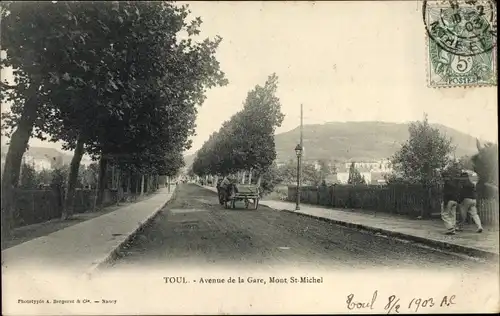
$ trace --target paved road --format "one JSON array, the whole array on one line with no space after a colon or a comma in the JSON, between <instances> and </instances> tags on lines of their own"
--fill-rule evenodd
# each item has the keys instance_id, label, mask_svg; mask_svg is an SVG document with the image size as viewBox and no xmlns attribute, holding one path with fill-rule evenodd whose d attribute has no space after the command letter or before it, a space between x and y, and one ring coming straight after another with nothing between
<instances>
[{"instance_id":1,"label":"paved road","mask_svg":"<svg viewBox=\"0 0 500 316\"><path fill-rule=\"evenodd\" d=\"M468 269L478 268L484 271L486 264L454 255L420 247L413 244L364 232L285 212L278 212L261 205L258 210L237 209L233 210L226 210L218 204L216 194L193 184L184 184L179 186L175 197L149 227L145 228L113 264L110 268L135 267L147 265L160 265L164 267L195 265L199 266L232 265L240 267L247 264L253 266L273 267L280 264L290 267L327 267L331 269L336 267L367 268L425 268Z\"/></svg>"}]
</instances>

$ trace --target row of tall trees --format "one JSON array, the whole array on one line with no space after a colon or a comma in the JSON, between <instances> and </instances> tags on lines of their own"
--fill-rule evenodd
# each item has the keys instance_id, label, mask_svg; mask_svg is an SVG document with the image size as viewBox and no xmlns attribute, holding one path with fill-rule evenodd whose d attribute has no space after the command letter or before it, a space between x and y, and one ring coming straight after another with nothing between
<instances>
[{"instance_id":1,"label":"row of tall trees","mask_svg":"<svg viewBox=\"0 0 500 316\"><path fill-rule=\"evenodd\" d=\"M214 175L226 175L238 173L249 174L250 182L252 177L262 179L265 173L269 173L276 156L274 137L274 132L282 123L284 116L281 111L281 103L276 94L278 86L278 78L275 74L271 74L263 86L258 85L248 93L243 109L234 115L224 123L218 132L212 134L197 153L192 166L193 173L199 176Z\"/></svg>"},{"instance_id":2,"label":"row of tall trees","mask_svg":"<svg viewBox=\"0 0 500 316\"><path fill-rule=\"evenodd\" d=\"M107 167L112 164L138 175L167 175L175 173L183 164L182 152L190 147L189 137L194 134L197 106L204 102L206 88L227 84L215 55L222 38L197 40L202 19L189 20L189 8L168 2L134 2L130 1L88 2L3 2L1 6L2 28L1 37L2 49L6 54L0 66L13 68L14 84L2 82L2 103L11 103L10 111L2 116L2 131L11 138L2 183L2 232L10 232L13 212L13 194L18 182L21 161L30 137L64 143L64 149L74 150L68 178L64 217L71 217L75 186L82 156L86 153L99 162L99 180L98 203L102 198Z\"/></svg>"}]
</instances>

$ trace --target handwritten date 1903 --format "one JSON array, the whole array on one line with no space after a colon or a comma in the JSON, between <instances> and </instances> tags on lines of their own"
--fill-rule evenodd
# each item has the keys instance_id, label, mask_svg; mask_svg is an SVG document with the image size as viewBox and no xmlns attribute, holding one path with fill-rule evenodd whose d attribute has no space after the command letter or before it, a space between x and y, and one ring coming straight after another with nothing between
<instances>
[{"instance_id":1,"label":"handwritten date 1903","mask_svg":"<svg viewBox=\"0 0 500 316\"><path fill-rule=\"evenodd\" d=\"M400 298L395 295L390 295L384 303L384 310L389 314L398 314L401 312L407 311L416 312L423 309L428 309L445 308L455 304L456 295L438 297L434 298L430 297L426 298L412 298L407 304L404 302L400 302ZM359 300L355 298L354 294L349 294L346 301L347 307L350 310L372 309L376 308L376 302L379 291L375 291L370 299Z\"/></svg>"},{"instance_id":2,"label":"handwritten date 1903","mask_svg":"<svg viewBox=\"0 0 500 316\"><path fill-rule=\"evenodd\" d=\"M407 309L414 310L414 312L418 312L420 308L424 308L428 307L431 308L435 306L437 304L439 304L439 307L446 307L455 304L454 299L455 299L455 295L451 295L450 297L446 296L443 296L440 302L435 302L433 298L421 299L423 298L413 298L410 302Z\"/></svg>"},{"instance_id":3,"label":"handwritten date 1903","mask_svg":"<svg viewBox=\"0 0 500 316\"><path fill-rule=\"evenodd\" d=\"M455 304L455 295L447 296L446 295L437 299L433 298L415 298L411 299L407 307L410 311L414 312L418 312L421 308L434 308L432 307L443 308L448 307ZM395 295L392 295L388 297L387 303L384 307L388 314L395 313L400 313L400 308L403 306L399 303L400 299Z\"/></svg>"}]
</instances>

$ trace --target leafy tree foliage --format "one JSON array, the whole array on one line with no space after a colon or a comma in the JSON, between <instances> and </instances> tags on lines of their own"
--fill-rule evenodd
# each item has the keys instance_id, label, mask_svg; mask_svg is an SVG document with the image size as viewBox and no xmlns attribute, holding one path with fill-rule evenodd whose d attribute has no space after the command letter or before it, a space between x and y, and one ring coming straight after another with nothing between
<instances>
[{"instance_id":1,"label":"leafy tree foliage","mask_svg":"<svg viewBox=\"0 0 500 316\"><path fill-rule=\"evenodd\" d=\"M2 189L14 187L20 170L15 159L22 157L31 134L43 139L48 135L50 141L63 141L66 149L75 149L68 184L67 206L71 206L72 193L76 183L81 158L85 151L95 159L101 159L101 179L110 162L141 173L173 173L182 166L181 152L190 146L189 137L195 133L196 106L203 104L205 89L227 83L214 54L222 38L208 39L198 42L193 38L200 33L201 18L186 22L189 11L187 6L178 6L168 2L65 2L28 4L9 2L2 6L2 43L8 57L1 64L15 68L16 85L1 95L13 104L11 112L5 116L7 135L14 131L6 161L11 176L2 178Z\"/></svg>"},{"instance_id":2,"label":"leafy tree foliage","mask_svg":"<svg viewBox=\"0 0 500 316\"><path fill-rule=\"evenodd\" d=\"M51 183L52 179L52 174L50 170L46 170L44 169L37 173L37 184L40 185L48 185Z\"/></svg>"},{"instance_id":3,"label":"leafy tree foliage","mask_svg":"<svg viewBox=\"0 0 500 316\"><path fill-rule=\"evenodd\" d=\"M92 187L90 188L94 188L97 186L98 176L99 169L97 163L93 163L85 167L81 168L80 169L80 177L83 185L88 186Z\"/></svg>"},{"instance_id":4,"label":"leafy tree foliage","mask_svg":"<svg viewBox=\"0 0 500 316\"><path fill-rule=\"evenodd\" d=\"M356 163L352 162L349 169L348 184L356 185L358 184L362 184L364 183L364 179L361 175L359 171L355 166L355 164Z\"/></svg>"},{"instance_id":5,"label":"leafy tree foliage","mask_svg":"<svg viewBox=\"0 0 500 316\"><path fill-rule=\"evenodd\" d=\"M297 178L297 162L292 160L282 165L278 166L274 163L264 172L262 174L264 178L262 179L271 183L272 181L273 186L277 184L296 184ZM303 161L302 164L302 184L307 185L311 185L316 186L320 184L323 180L321 170L317 170L314 163Z\"/></svg>"},{"instance_id":6,"label":"leafy tree foliage","mask_svg":"<svg viewBox=\"0 0 500 316\"><path fill-rule=\"evenodd\" d=\"M451 160L445 167L441 175L444 173L445 174L449 177L456 178L460 177L464 169L462 163L458 160Z\"/></svg>"},{"instance_id":7,"label":"leafy tree foliage","mask_svg":"<svg viewBox=\"0 0 500 316\"><path fill-rule=\"evenodd\" d=\"M69 166L65 165L61 166L52 170L52 174L51 185L54 186L62 188L64 187L68 177L69 171Z\"/></svg>"},{"instance_id":8,"label":"leafy tree foliage","mask_svg":"<svg viewBox=\"0 0 500 316\"><path fill-rule=\"evenodd\" d=\"M478 194L480 198L498 198L498 144L489 143L482 145L477 141L478 153L473 156L472 160L474 167L474 171L478 174L479 180L477 184Z\"/></svg>"},{"instance_id":9,"label":"leafy tree foliage","mask_svg":"<svg viewBox=\"0 0 500 316\"><path fill-rule=\"evenodd\" d=\"M35 189L37 186L37 173L35 169L29 164L27 163L23 163L22 166L22 170L20 182L21 188L26 189Z\"/></svg>"},{"instance_id":10,"label":"leafy tree foliage","mask_svg":"<svg viewBox=\"0 0 500 316\"><path fill-rule=\"evenodd\" d=\"M355 185L359 185L366 184L366 182L364 178L357 169L354 162L352 162L350 166L349 171L348 184Z\"/></svg>"},{"instance_id":11,"label":"leafy tree foliage","mask_svg":"<svg viewBox=\"0 0 500 316\"><path fill-rule=\"evenodd\" d=\"M401 148L392 158L393 169L398 177L405 182L410 183L417 183L427 185L438 182L440 178L439 172L443 170L451 161L450 155L453 151L452 140L440 134L439 130L430 126L427 116L425 114L423 121L414 122L410 124L409 131L410 136L407 142L403 144Z\"/></svg>"},{"instance_id":12,"label":"leafy tree foliage","mask_svg":"<svg viewBox=\"0 0 500 316\"><path fill-rule=\"evenodd\" d=\"M261 186L260 184L261 191L261 195L264 195L269 193L272 192L275 187L283 181L280 175L280 171L276 164L274 163L265 170L259 171L258 171L256 175L256 177L260 177L261 179Z\"/></svg>"},{"instance_id":13,"label":"leafy tree foliage","mask_svg":"<svg viewBox=\"0 0 500 316\"><path fill-rule=\"evenodd\" d=\"M462 168L463 169L470 170L474 170L474 164L472 160L472 156L463 156L458 159L460 160L458 160Z\"/></svg>"},{"instance_id":14,"label":"leafy tree foliage","mask_svg":"<svg viewBox=\"0 0 500 316\"><path fill-rule=\"evenodd\" d=\"M276 128L281 126L284 116L281 112L281 105L279 100L276 95L278 82L278 77L273 73L267 80L263 87L257 86L253 90L249 92L242 112L236 116L236 121L234 133L237 151L237 158L235 162L238 169L242 169L246 170L251 169L264 170L270 166L276 158L276 153L274 139L274 135Z\"/></svg>"},{"instance_id":15,"label":"leafy tree foliage","mask_svg":"<svg viewBox=\"0 0 500 316\"><path fill-rule=\"evenodd\" d=\"M326 178L331 175L336 173L336 169L335 165L329 164L331 163L326 160L322 159L318 161L319 167L320 177L322 182L326 182Z\"/></svg>"},{"instance_id":16,"label":"leafy tree foliage","mask_svg":"<svg viewBox=\"0 0 500 316\"><path fill-rule=\"evenodd\" d=\"M27 147L28 141L33 131L33 127L38 117L38 112L48 92L42 88L49 81L51 64L46 62L45 57L49 54L57 54L68 49L68 42L61 29L54 26L62 22L61 15L54 11L55 6L49 2L10 2L6 1L1 4L0 12L2 20L2 27L1 38L2 48L6 53L6 58L1 59L1 67L12 67L15 81L13 87L1 82L2 92L1 90L2 103L10 102L13 115L2 115L3 123L9 126L17 126L14 130L2 130L11 136L10 144L5 161L4 173L2 179L2 236L8 235L11 229L13 221L13 191L18 183L22 157Z\"/></svg>"},{"instance_id":17,"label":"leafy tree foliage","mask_svg":"<svg viewBox=\"0 0 500 316\"><path fill-rule=\"evenodd\" d=\"M278 77L273 73L268 78L264 86L257 86L249 92L245 101L243 110L235 114L227 121L223 123L219 131L211 135L198 152L193 164L193 172L199 176L212 175L226 175L242 171L255 171L259 177L263 177L265 172L272 169L272 164L276 157L274 138L275 129L281 125L284 116L281 112L281 104L276 95L278 84Z\"/></svg>"}]
</instances>

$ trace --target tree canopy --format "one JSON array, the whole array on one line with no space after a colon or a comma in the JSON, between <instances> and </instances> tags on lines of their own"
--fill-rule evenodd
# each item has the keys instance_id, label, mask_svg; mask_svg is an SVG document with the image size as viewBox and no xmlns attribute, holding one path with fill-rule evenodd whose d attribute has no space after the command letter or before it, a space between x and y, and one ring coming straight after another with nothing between
<instances>
[{"instance_id":1,"label":"tree canopy","mask_svg":"<svg viewBox=\"0 0 500 316\"><path fill-rule=\"evenodd\" d=\"M451 154L453 151L452 140L441 134L438 129L431 126L428 121L427 115L425 115L423 120L411 123L409 127L409 138L401 147L392 158L392 162L393 168L397 176L407 183L416 183L426 185L438 182L440 178L439 172L443 170L452 160Z\"/></svg>"},{"instance_id":2,"label":"tree canopy","mask_svg":"<svg viewBox=\"0 0 500 316\"><path fill-rule=\"evenodd\" d=\"M274 138L275 131L282 123L284 116L281 112L281 103L276 94L278 86L278 77L272 73L262 87L258 85L248 93L243 109L235 114L223 124L219 131L211 135L198 152L193 163L193 172L199 176L210 175L225 175L246 170L254 170L261 173L270 168L276 157Z\"/></svg>"},{"instance_id":3,"label":"tree canopy","mask_svg":"<svg viewBox=\"0 0 500 316\"><path fill-rule=\"evenodd\" d=\"M130 169L141 173L174 174L183 166L182 152L190 147L189 137L194 135L197 107L204 102L206 89L228 83L214 55L222 39L218 37L198 40L202 20L198 18L188 21L189 10L187 5L180 6L171 2L93 1L89 2L2 2L2 48L7 53L0 66L14 68L15 85L2 84L2 101L12 103L10 112L3 115L3 132L12 137L5 164L9 176L2 179L2 192L8 192L17 182L20 167L19 158L23 155L30 136L64 142L64 149L75 149L69 180L70 192L77 177L81 157L85 152L95 159L111 161L124 169ZM2 202L2 215L5 208Z\"/></svg>"},{"instance_id":4,"label":"tree canopy","mask_svg":"<svg viewBox=\"0 0 500 316\"><path fill-rule=\"evenodd\" d=\"M348 184L355 185L367 184L364 178L356 167L354 162L352 162L350 166L349 171Z\"/></svg>"},{"instance_id":5,"label":"tree canopy","mask_svg":"<svg viewBox=\"0 0 500 316\"><path fill-rule=\"evenodd\" d=\"M15 34L7 32L2 41L7 52L6 66L17 68L17 73L32 77L39 75L44 77L42 88L44 99L34 126L35 136L42 138L49 135L51 141L64 141L66 149L74 149L79 136L84 141L87 152L96 158L105 153L127 158L127 162L157 160L158 152L189 149L188 139L194 132L197 105L203 102L205 89L225 83L225 79L214 56L221 39L207 40L197 43L190 38L199 33L200 18L189 23L185 21L189 12L186 6L179 7L167 2L59 2L43 4L42 13L60 21L53 34L41 33L48 41L38 37L29 40L21 39ZM28 18L37 17L36 6L24 6L19 3L10 3L5 7L10 13L4 23L12 32L25 29L21 27ZM29 61L21 57L19 47L32 48L38 58L39 68L25 66ZM23 109L22 104L17 104L8 115L7 126L12 129L17 125ZM38 23L25 32L29 34L35 29L40 30L48 18L37 18ZM189 35L183 39L178 36L182 31ZM11 93L20 94L18 88ZM8 17L20 19L10 21Z\"/></svg>"},{"instance_id":6,"label":"tree canopy","mask_svg":"<svg viewBox=\"0 0 500 316\"><path fill-rule=\"evenodd\" d=\"M488 143L481 145L478 140L477 145L478 153L473 156L472 159L474 170L478 175L479 179L477 186L478 186L478 195L482 198L498 198L498 144Z\"/></svg>"}]
</instances>

